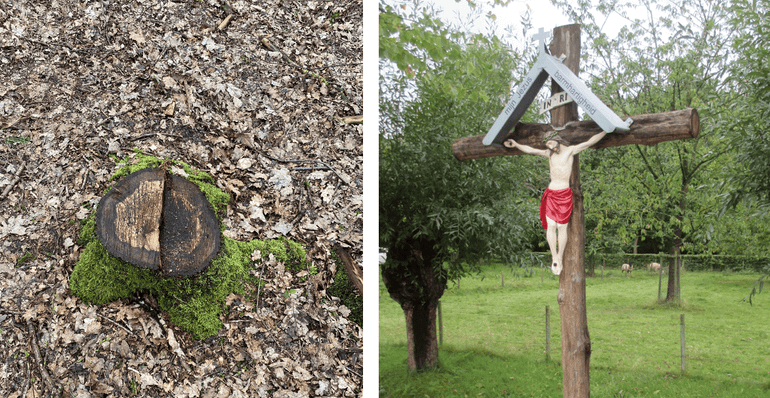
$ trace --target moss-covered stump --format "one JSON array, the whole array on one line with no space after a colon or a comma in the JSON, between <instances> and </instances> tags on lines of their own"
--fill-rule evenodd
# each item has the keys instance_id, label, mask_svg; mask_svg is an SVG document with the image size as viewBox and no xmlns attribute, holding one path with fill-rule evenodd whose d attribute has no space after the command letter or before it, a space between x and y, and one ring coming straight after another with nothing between
<instances>
[{"instance_id":1,"label":"moss-covered stump","mask_svg":"<svg viewBox=\"0 0 770 398\"><path fill-rule=\"evenodd\" d=\"M255 287L260 282L249 272L256 268L261 260L252 261L251 254L258 249L266 259L269 252L278 260L295 270L306 268L306 257L304 248L297 243L284 239L241 242L222 236L220 253L207 268L198 274L186 278L164 277L157 271L137 267L109 254L96 236L93 213L81 230L79 244L85 247L70 278L69 286L72 293L86 303L101 305L120 299L129 298L136 292L147 291L155 297L161 310L167 312L172 322L191 334L195 339L201 339L217 334L222 325L219 317L226 305L225 300L230 293L248 295L250 287ZM170 161L180 168L172 167L170 171L178 174L199 186L211 204L220 220L222 212L230 197L210 183L214 181L208 174L193 170L185 163ZM147 168L157 167L162 163L159 159L139 154L136 163L122 168L114 175L113 179Z\"/></svg>"}]
</instances>

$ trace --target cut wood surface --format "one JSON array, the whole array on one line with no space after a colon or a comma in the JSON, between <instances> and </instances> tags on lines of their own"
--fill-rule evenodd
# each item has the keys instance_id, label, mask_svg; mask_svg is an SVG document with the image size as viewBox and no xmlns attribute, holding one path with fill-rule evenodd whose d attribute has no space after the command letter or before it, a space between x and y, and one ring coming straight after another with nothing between
<instances>
[{"instance_id":1,"label":"cut wood surface","mask_svg":"<svg viewBox=\"0 0 770 398\"><path fill-rule=\"evenodd\" d=\"M195 184L179 176L172 175L166 179L167 187L164 199L163 226L161 233L160 240L162 267L165 274L177 276L185 276L194 274L204 269L218 253L220 245L220 232L215 214L205 196Z\"/></svg>"},{"instance_id":2,"label":"cut wood surface","mask_svg":"<svg viewBox=\"0 0 770 398\"><path fill-rule=\"evenodd\" d=\"M100 200L96 215L97 235L108 253L137 266L161 271L164 276L188 276L199 272L205 268L218 253L220 245L220 236L217 219L211 206L197 186L184 178L167 174L163 169L143 169L125 177Z\"/></svg>"},{"instance_id":3,"label":"cut wood surface","mask_svg":"<svg viewBox=\"0 0 770 398\"><path fill-rule=\"evenodd\" d=\"M160 268L160 246L159 242L164 183L164 171L157 169L143 169L123 178L100 200L96 215L97 236L110 254L137 266L156 270Z\"/></svg>"},{"instance_id":4,"label":"cut wood surface","mask_svg":"<svg viewBox=\"0 0 770 398\"><path fill-rule=\"evenodd\" d=\"M594 149L632 144L651 145L667 141L694 138L698 136L699 128L699 117L696 109L680 110L654 114L645 114L630 116L634 120L628 133L610 133L595 145ZM482 145L483 135L459 138L453 142L452 151L459 161L505 155L519 155L523 153L517 149ZM544 138L554 130L549 124L519 123L506 139L514 139L519 143L541 149L545 149ZM571 122L558 134L574 145L586 141L603 130L594 122L590 121ZM629 117L622 117L623 121Z\"/></svg>"},{"instance_id":5,"label":"cut wood surface","mask_svg":"<svg viewBox=\"0 0 770 398\"><path fill-rule=\"evenodd\" d=\"M361 267L353 259L348 252L337 243L334 245L336 252L342 261L346 272L352 284L357 290L363 297L363 280Z\"/></svg>"}]
</instances>

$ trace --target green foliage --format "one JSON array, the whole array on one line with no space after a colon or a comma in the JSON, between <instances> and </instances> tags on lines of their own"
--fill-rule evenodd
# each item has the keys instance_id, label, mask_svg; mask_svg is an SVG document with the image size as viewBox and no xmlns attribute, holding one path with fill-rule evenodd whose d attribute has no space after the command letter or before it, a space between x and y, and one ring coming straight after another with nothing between
<instances>
[{"instance_id":1,"label":"green foliage","mask_svg":"<svg viewBox=\"0 0 770 398\"><path fill-rule=\"evenodd\" d=\"M19 258L18 258L16 262L17 266L22 266L25 262L33 260L36 258L32 253L28 252L27 251L24 255Z\"/></svg>"},{"instance_id":2,"label":"green foliage","mask_svg":"<svg viewBox=\"0 0 770 398\"><path fill-rule=\"evenodd\" d=\"M516 60L498 41L477 38L467 44L459 58L445 58L435 69L416 78L417 94L414 100L401 101L390 95L381 96L380 170L380 245L391 248L412 246L419 239L438 251L438 262L451 261L450 274L466 272L464 264L476 264L479 258L495 255L509 256L521 248L528 230L534 223L510 197L522 192L519 188L527 179L521 168L519 160L499 158L458 162L451 153L451 142L457 138L486 132L500 111L507 94ZM388 87L381 86L381 93L387 92Z\"/></svg>"},{"instance_id":3,"label":"green foliage","mask_svg":"<svg viewBox=\"0 0 770 398\"><path fill-rule=\"evenodd\" d=\"M403 16L398 14L393 7L386 5L381 10L379 21L379 54L380 58L388 59L395 63L400 70L414 74L414 69L423 70L428 66L428 60L439 62L445 57L453 58L460 56L460 48L454 41L450 40L450 33L439 19L431 17L427 12L421 15L413 14L408 16L419 20L413 24L408 24ZM410 46L413 50L409 51Z\"/></svg>"},{"instance_id":4,"label":"green foliage","mask_svg":"<svg viewBox=\"0 0 770 398\"><path fill-rule=\"evenodd\" d=\"M504 7L510 4L509 0L495 0L487 2L466 2L469 12L459 16L460 20L440 19L440 5L428 3L417 0L395 2L401 4L394 6L380 2L379 27L379 54L381 67L389 62L393 63L403 75L383 67L388 75L387 79L412 78L424 73L431 73L435 66L446 60L456 60L462 57L466 45L473 40L490 40L499 42L499 37L506 39L517 39L523 42L528 42L527 33L531 28L531 16L528 9L521 17L518 25L501 28L496 21L496 6ZM485 35L466 32L468 25L479 25L479 19L486 19L484 24L489 33ZM521 28L522 38L514 38L514 28ZM474 73L473 67L469 65L467 73Z\"/></svg>"},{"instance_id":5,"label":"green foliage","mask_svg":"<svg viewBox=\"0 0 770 398\"><path fill-rule=\"evenodd\" d=\"M22 145L30 142L31 138L26 136L8 136L5 138L5 142L10 145Z\"/></svg>"},{"instance_id":6,"label":"green foliage","mask_svg":"<svg viewBox=\"0 0 770 398\"><path fill-rule=\"evenodd\" d=\"M274 240L253 240L249 242L241 242L222 236L221 251L208 267L196 275L185 278L162 277L155 271L137 267L107 253L95 233L95 222L93 212L81 230L78 244L86 246L71 276L69 284L72 293L88 304L102 305L118 299L125 299L141 291L147 291L157 298L160 309L169 313L170 320L197 339L202 339L216 334L222 326L219 316L225 307L225 299L230 293L245 294L250 286L255 286L258 281L249 273L255 266L250 256L256 249L261 251L263 260L271 253L293 271L305 269L307 265L305 251L300 244L283 238ZM210 201L219 200L219 207L227 204L221 201L228 196L212 185L201 181L210 178L202 173L185 169L195 184L208 184L211 191L207 196ZM143 157L140 161L144 167L124 167L117 172L123 175L148 167L156 167L160 162Z\"/></svg>"},{"instance_id":7,"label":"green foliage","mask_svg":"<svg viewBox=\"0 0 770 398\"><path fill-rule=\"evenodd\" d=\"M327 295L338 297L341 301L351 312L349 319L363 327L363 298L352 285L341 261L332 251L332 257L337 265L337 271L334 277L334 281L327 289Z\"/></svg>"},{"instance_id":8,"label":"green foliage","mask_svg":"<svg viewBox=\"0 0 770 398\"><path fill-rule=\"evenodd\" d=\"M735 103L733 117L728 124L734 132L731 138L732 143L740 150L734 169L736 190L731 193L731 206L743 199L758 200L766 215L770 204L770 162L767 155L770 148L770 139L767 133L767 121L770 116L770 67L766 61L770 55L767 43L770 38L770 22L767 17L770 6L770 2L763 0L758 1L736 0L730 9L734 14L731 24L740 34L733 44L736 55L735 63L730 70L732 76L731 83L736 85L740 94Z\"/></svg>"}]
</instances>

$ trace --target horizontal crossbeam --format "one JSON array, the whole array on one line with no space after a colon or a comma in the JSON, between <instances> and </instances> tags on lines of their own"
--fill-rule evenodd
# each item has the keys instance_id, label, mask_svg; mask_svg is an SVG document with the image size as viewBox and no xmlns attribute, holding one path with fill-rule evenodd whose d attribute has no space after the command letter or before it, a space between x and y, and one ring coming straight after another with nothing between
<instances>
[{"instance_id":1,"label":"horizontal crossbeam","mask_svg":"<svg viewBox=\"0 0 770 398\"><path fill-rule=\"evenodd\" d=\"M666 141L694 138L698 136L699 128L699 116L695 109L680 110L653 114L644 114L632 116L633 122L628 133L617 133L608 135L591 148L601 148L635 144L646 145L651 145ZM465 160L508 155L519 155L523 153L517 149L483 145L484 135L458 138L453 142L452 149L456 158L461 161ZM507 133L506 140L512 138L521 144L545 150L544 138L555 130L548 124L518 123L513 130ZM601 127L594 121L582 121L569 124L558 134L572 145L587 141L590 137L603 131Z\"/></svg>"}]
</instances>

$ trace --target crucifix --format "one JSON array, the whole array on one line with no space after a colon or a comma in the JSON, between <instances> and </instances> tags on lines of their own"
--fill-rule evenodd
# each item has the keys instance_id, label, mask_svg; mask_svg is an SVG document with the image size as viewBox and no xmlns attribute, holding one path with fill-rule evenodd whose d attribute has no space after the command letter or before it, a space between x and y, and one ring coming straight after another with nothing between
<instances>
[{"instance_id":1,"label":"crucifix","mask_svg":"<svg viewBox=\"0 0 770 398\"><path fill-rule=\"evenodd\" d=\"M580 26L576 24L558 27L554 31L549 51L560 58L546 53L545 42L550 35L541 28L536 36L540 53L532 69L514 91L511 99L486 135L460 138L453 142L453 152L458 161L504 155L539 154L549 158L552 181L557 180L556 189L568 184L571 205L568 216L552 213L558 220L552 219L557 225L564 221L565 238L557 252L552 247L552 257L563 262L552 266L552 272L559 274L559 289L557 297L560 310L562 338L563 397L589 397L589 366L591 347L587 324L585 284L585 233L583 199L580 184L578 152L589 147L594 149L625 145L651 145L670 140L680 140L697 137L699 129L699 118L696 110L690 109L620 118L607 107L577 78L580 54ZM552 78L552 95L568 94L572 101L551 110L551 124L518 123L519 120L548 78ZM571 151L566 162L561 159L554 161L550 152L560 139L569 144L560 144L559 149ZM578 121L578 105L592 120ZM553 167L561 168L554 178Z\"/></svg>"}]
</instances>

